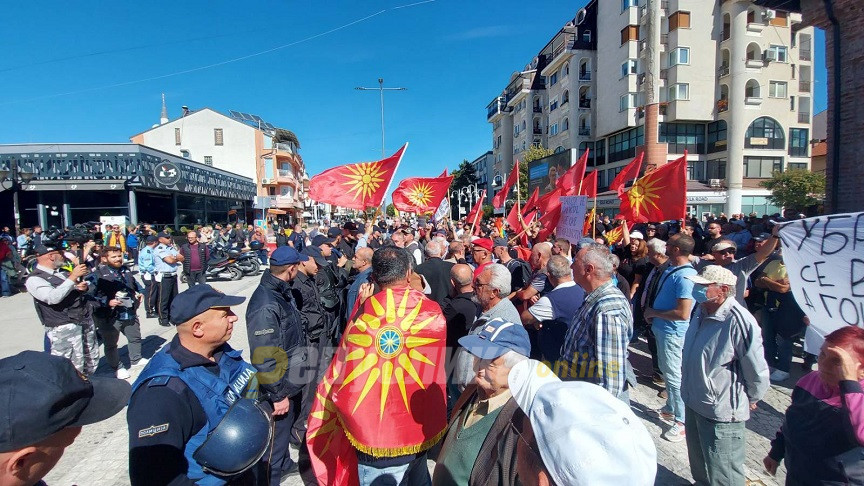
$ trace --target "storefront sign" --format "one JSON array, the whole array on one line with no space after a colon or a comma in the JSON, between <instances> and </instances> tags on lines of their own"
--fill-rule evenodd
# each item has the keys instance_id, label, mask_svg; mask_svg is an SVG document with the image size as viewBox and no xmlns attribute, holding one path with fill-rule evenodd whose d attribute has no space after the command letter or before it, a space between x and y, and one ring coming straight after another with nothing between
<instances>
[{"instance_id":1,"label":"storefront sign","mask_svg":"<svg viewBox=\"0 0 864 486\"><path fill-rule=\"evenodd\" d=\"M179 168L168 160L164 160L156 165L153 175L156 182L161 185L168 187L172 187L180 181L181 175Z\"/></svg>"}]
</instances>

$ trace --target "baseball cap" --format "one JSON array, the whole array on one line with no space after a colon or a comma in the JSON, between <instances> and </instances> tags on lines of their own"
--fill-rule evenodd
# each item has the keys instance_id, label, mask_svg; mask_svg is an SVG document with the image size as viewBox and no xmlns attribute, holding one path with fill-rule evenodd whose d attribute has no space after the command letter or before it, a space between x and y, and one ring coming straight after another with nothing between
<instances>
[{"instance_id":1,"label":"baseball cap","mask_svg":"<svg viewBox=\"0 0 864 486\"><path fill-rule=\"evenodd\" d=\"M78 372L68 359L37 351L24 351L16 355L0 360L0 401L3 405L0 415L0 452L9 452L38 442L65 428L92 424L106 419L121 411L128 402L131 391L131 385L124 380L97 376L86 378Z\"/></svg>"},{"instance_id":2,"label":"baseball cap","mask_svg":"<svg viewBox=\"0 0 864 486\"><path fill-rule=\"evenodd\" d=\"M348 221L342 226L342 229L354 232L358 231L358 227L357 226L354 222Z\"/></svg>"},{"instance_id":3,"label":"baseball cap","mask_svg":"<svg viewBox=\"0 0 864 486\"><path fill-rule=\"evenodd\" d=\"M470 242L472 245L480 247L486 250L491 252L493 247L493 241L488 238L479 238Z\"/></svg>"},{"instance_id":4,"label":"baseball cap","mask_svg":"<svg viewBox=\"0 0 864 486\"><path fill-rule=\"evenodd\" d=\"M765 241L771 238L773 236L769 233L764 233L764 232L752 238L754 241L759 242Z\"/></svg>"},{"instance_id":5,"label":"baseball cap","mask_svg":"<svg viewBox=\"0 0 864 486\"><path fill-rule=\"evenodd\" d=\"M164 232L160 232L156 235L157 237L158 238L171 238L171 236L169 233L162 231Z\"/></svg>"},{"instance_id":6,"label":"baseball cap","mask_svg":"<svg viewBox=\"0 0 864 486\"><path fill-rule=\"evenodd\" d=\"M497 247L498 246L508 247L509 246L508 241L506 238L495 238L493 241L493 246Z\"/></svg>"},{"instance_id":7,"label":"baseball cap","mask_svg":"<svg viewBox=\"0 0 864 486\"><path fill-rule=\"evenodd\" d=\"M276 249L270 256L270 264L278 266L293 264L308 260L307 256L303 255L294 248L290 246L283 246Z\"/></svg>"},{"instance_id":8,"label":"baseball cap","mask_svg":"<svg viewBox=\"0 0 864 486\"><path fill-rule=\"evenodd\" d=\"M526 360L514 365L508 376L508 384L515 401L530 420L542 461L556 484L575 486L605 484L654 485L657 465L656 449L652 439L642 422L626 404L598 385L579 381L563 382L544 364L535 360Z\"/></svg>"},{"instance_id":9,"label":"baseball cap","mask_svg":"<svg viewBox=\"0 0 864 486\"><path fill-rule=\"evenodd\" d=\"M303 249L301 256L307 257L304 259L312 258L320 266L326 266L328 262L324 257L320 248L316 246L310 246Z\"/></svg>"},{"instance_id":10,"label":"baseball cap","mask_svg":"<svg viewBox=\"0 0 864 486\"><path fill-rule=\"evenodd\" d=\"M737 245L733 242L729 240L723 240L713 245L711 249L712 252L717 252L725 250L730 248L737 251Z\"/></svg>"},{"instance_id":11,"label":"baseball cap","mask_svg":"<svg viewBox=\"0 0 864 486\"><path fill-rule=\"evenodd\" d=\"M34 250L36 255L38 256L42 256L49 253L57 251L61 251L60 249L52 246L41 245L37 245Z\"/></svg>"},{"instance_id":12,"label":"baseball cap","mask_svg":"<svg viewBox=\"0 0 864 486\"><path fill-rule=\"evenodd\" d=\"M334 227L330 227L327 232L327 236L331 238L335 238L341 235L342 233L341 229Z\"/></svg>"},{"instance_id":13,"label":"baseball cap","mask_svg":"<svg viewBox=\"0 0 864 486\"><path fill-rule=\"evenodd\" d=\"M529 356L531 347L528 334L524 327L521 323L513 323L500 318L493 318L482 325L479 333L466 335L458 340L459 344L465 348L471 354L482 359L495 359L511 350L525 356Z\"/></svg>"},{"instance_id":14,"label":"baseball cap","mask_svg":"<svg viewBox=\"0 0 864 486\"><path fill-rule=\"evenodd\" d=\"M150 235L146 237L145 242L147 243L158 242L158 237L154 235Z\"/></svg>"},{"instance_id":15,"label":"baseball cap","mask_svg":"<svg viewBox=\"0 0 864 486\"><path fill-rule=\"evenodd\" d=\"M704 268L700 274L688 276L686 278L698 284L704 285L717 284L733 286L737 285L737 277L729 270L719 265L709 265Z\"/></svg>"},{"instance_id":16,"label":"baseball cap","mask_svg":"<svg viewBox=\"0 0 864 486\"><path fill-rule=\"evenodd\" d=\"M245 301L245 297L239 296L229 296L215 289L208 284L198 284L179 294L175 297L170 307L170 322L176 325L183 324L198 315L212 308L228 307L240 304Z\"/></svg>"},{"instance_id":17,"label":"baseball cap","mask_svg":"<svg viewBox=\"0 0 864 486\"><path fill-rule=\"evenodd\" d=\"M632 231L629 236L630 236L630 239L639 239L644 240L644 236L641 232L637 231Z\"/></svg>"}]
</instances>

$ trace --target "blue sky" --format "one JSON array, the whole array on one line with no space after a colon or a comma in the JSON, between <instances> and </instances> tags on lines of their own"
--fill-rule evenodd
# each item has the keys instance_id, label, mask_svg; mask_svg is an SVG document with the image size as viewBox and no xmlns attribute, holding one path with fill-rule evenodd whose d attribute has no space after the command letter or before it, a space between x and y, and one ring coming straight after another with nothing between
<instances>
[{"instance_id":1,"label":"blue sky","mask_svg":"<svg viewBox=\"0 0 864 486\"><path fill-rule=\"evenodd\" d=\"M255 2L182 0L142 2L93 2L99 9L73 8L69 2L17 2L4 6L5 22L0 37L5 52L0 62L0 143L75 142L128 142L129 137L158 122L161 92L166 94L170 118L179 117L181 105L255 113L274 125L295 131L301 141L303 158L311 175L338 164L379 158L381 143L379 93L354 91L355 86L375 87L380 76L387 86L407 87L407 91L384 94L388 155L406 141L411 143L397 177L437 175L445 167L454 170L463 159L472 160L491 148L491 127L486 121L486 106L505 86L511 73L527 64L584 2L546 0L539 7L520 1L427 0L357 1L273 1ZM816 113L826 108L823 32L816 34Z\"/></svg>"}]
</instances>

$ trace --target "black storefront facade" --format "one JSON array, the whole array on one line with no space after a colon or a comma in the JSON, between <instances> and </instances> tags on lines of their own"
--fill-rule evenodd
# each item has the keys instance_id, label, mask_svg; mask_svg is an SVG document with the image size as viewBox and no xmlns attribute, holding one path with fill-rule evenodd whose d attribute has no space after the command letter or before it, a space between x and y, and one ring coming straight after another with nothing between
<instances>
[{"instance_id":1,"label":"black storefront facade","mask_svg":"<svg viewBox=\"0 0 864 486\"><path fill-rule=\"evenodd\" d=\"M139 222L178 228L217 222L253 221L252 201L257 188L251 179L211 167L141 145L128 144L40 144L0 145L0 171L17 172L16 184L9 175L0 184L0 226L14 227L14 195L17 191L21 227L31 227L35 225L65 227L78 223L98 221L101 216L126 216L133 225Z\"/></svg>"}]
</instances>

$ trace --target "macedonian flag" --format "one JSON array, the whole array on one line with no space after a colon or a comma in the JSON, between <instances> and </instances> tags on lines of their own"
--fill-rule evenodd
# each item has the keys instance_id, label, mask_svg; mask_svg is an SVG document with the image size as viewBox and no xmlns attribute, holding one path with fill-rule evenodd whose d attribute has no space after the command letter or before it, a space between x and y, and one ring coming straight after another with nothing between
<instances>
[{"instance_id":1,"label":"macedonian flag","mask_svg":"<svg viewBox=\"0 0 864 486\"><path fill-rule=\"evenodd\" d=\"M620 212L615 218L635 222L657 222L669 220L678 220L686 216L686 183L687 155L686 151L681 158L668 163L638 179L631 188L619 195L620 201Z\"/></svg>"},{"instance_id":2,"label":"macedonian flag","mask_svg":"<svg viewBox=\"0 0 864 486\"><path fill-rule=\"evenodd\" d=\"M393 155L375 162L365 162L340 166L325 171L313 177L310 181L309 197L315 201L327 203L337 206L362 210L372 207L380 206L407 146L407 143Z\"/></svg>"},{"instance_id":3,"label":"macedonian flag","mask_svg":"<svg viewBox=\"0 0 864 486\"><path fill-rule=\"evenodd\" d=\"M307 442L313 472L319 485L357 485L357 451L376 457L395 457L423 452L435 445L444 434L446 426L446 381L444 365L446 329L445 320L439 306L415 289L386 289L369 298L363 305L361 314L348 325L333 361L318 386L314 404L308 420Z\"/></svg>"},{"instance_id":4,"label":"macedonian flag","mask_svg":"<svg viewBox=\"0 0 864 486\"><path fill-rule=\"evenodd\" d=\"M409 178L402 180L392 194L393 205L399 211L423 214L434 213L445 196L454 177L443 175L435 178Z\"/></svg>"}]
</instances>

